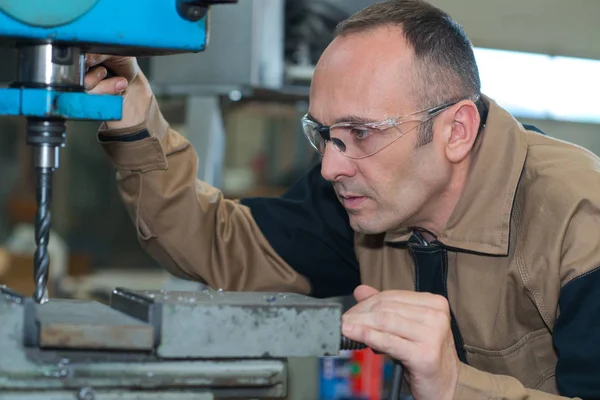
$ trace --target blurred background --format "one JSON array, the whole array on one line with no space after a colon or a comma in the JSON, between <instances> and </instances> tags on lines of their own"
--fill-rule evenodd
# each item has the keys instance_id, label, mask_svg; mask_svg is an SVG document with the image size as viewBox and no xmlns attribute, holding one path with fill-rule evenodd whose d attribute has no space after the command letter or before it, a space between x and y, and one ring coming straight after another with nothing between
<instances>
[{"instance_id":1,"label":"blurred background","mask_svg":"<svg viewBox=\"0 0 600 400\"><path fill-rule=\"evenodd\" d=\"M212 8L209 48L201 54L139 59L153 87L167 121L193 143L200 158L198 177L222 189L226 197L278 196L318 160L302 135L299 120L308 108L308 91L314 65L329 41L335 25L352 13L374 2L369 0L238 0L238 4ZM484 92L512 112L521 122L534 124L548 134L580 145L599 155L600 151L600 1L594 0L430 0L461 23L475 46ZM116 286L135 288L195 288L194 284L173 279L140 249L133 226L117 194L114 171L96 140L97 122L71 122L68 127L67 147L61 150L61 166L55 176L52 213L50 296L105 299L108 292ZM26 145L24 119L0 117L0 282L28 294L33 290L32 255L35 246L32 222L35 214L35 189L29 149ZM352 360L353 354L339 361L304 361L302 385L292 383L292 398L315 399L314 392L330 382L331 388L353 385L370 394L358 398L375 398L385 369L382 363ZM0 85L5 86L16 77L16 54L0 47Z\"/></svg>"}]
</instances>

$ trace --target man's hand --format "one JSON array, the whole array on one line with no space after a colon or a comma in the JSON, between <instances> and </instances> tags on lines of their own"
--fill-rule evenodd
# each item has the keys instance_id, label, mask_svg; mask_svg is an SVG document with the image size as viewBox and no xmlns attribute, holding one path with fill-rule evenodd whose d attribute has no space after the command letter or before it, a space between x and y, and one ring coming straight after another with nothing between
<instances>
[{"instance_id":1,"label":"man's hand","mask_svg":"<svg viewBox=\"0 0 600 400\"><path fill-rule=\"evenodd\" d=\"M374 350L384 353L401 362L405 368L413 396L417 400L433 400L452 399L457 381L459 365L451 330L449 305L444 297L427 293L404 291L388 291L380 292L370 286L360 285L354 292L358 304L344 314L342 321L342 332L346 337L365 344Z\"/></svg>"},{"instance_id":2,"label":"man's hand","mask_svg":"<svg viewBox=\"0 0 600 400\"><path fill-rule=\"evenodd\" d=\"M84 80L84 85L88 93L95 94L115 95L119 94L123 95L123 118L119 121L107 121L108 128L114 129L131 127L144 121L147 116L152 93L149 83L141 71L135 58L94 54L86 54L85 64L86 68L86 74ZM116 75L107 79L108 69Z\"/></svg>"},{"instance_id":3,"label":"man's hand","mask_svg":"<svg viewBox=\"0 0 600 400\"><path fill-rule=\"evenodd\" d=\"M109 94L113 95L121 93L135 80L139 72L139 68L135 58L113 56L94 54L86 54L85 60L86 72L84 83L85 88L89 93L98 94ZM117 76L106 79L108 72L107 67Z\"/></svg>"}]
</instances>

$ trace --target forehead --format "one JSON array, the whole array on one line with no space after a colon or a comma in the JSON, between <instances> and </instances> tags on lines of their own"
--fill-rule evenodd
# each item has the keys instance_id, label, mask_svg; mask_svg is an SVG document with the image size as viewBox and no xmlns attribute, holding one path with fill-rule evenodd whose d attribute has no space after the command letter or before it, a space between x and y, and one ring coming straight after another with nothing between
<instances>
[{"instance_id":1,"label":"forehead","mask_svg":"<svg viewBox=\"0 0 600 400\"><path fill-rule=\"evenodd\" d=\"M324 123L328 123L344 115L353 115L382 119L394 116L398 116L400 112L410 110L412 106L410 99L410 88L413 53L405 41L400 28L392 27L381 27L369 31L349 34L335 39L325 51L316 67L311 86L310 99L310 113Z\"/></svg>"}]
</instances>

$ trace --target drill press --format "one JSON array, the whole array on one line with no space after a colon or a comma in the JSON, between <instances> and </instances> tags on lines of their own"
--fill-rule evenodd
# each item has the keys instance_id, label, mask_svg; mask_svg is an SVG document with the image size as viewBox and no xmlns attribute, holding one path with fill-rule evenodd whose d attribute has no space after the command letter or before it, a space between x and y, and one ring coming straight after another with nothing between
<instances>
[{"instance_id":1,"label":"drill press","mask_svg":"<svg viewBox=\"0 0 600 400\"><path fill-rule=\"evenodd\" d=\"M0 115L20 115L27 118L27 143L33 147L33 160L36 172L36 199L38 208L35 219L36 251L34 257L34 299L39 303L44 298L50 261L47 249L51 224L52 175L59 166L59 149L66 144L66 120L117 120L121 118L122 100L120 96L92 95L85 92L83 81L85 73L84 56L86 52L135 56L162 55L186 52L198 52L204 50L208 36L207 16L209 7L217 3L234 3L238 0L176 0L149 2L145 0L43 0L16 1L0 0L0 45L15 47L19 52L19 79L6 89L0 89Z\"/></svg>"}]
</instances>

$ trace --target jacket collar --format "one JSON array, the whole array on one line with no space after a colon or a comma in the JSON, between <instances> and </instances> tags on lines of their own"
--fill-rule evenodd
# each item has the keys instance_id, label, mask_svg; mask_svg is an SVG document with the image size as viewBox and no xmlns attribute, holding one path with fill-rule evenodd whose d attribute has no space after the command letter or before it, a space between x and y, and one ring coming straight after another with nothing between
<instances>
[{"instance_id":1,"label":"jacket collar","mask_svg":"<svg viewBox=\"0 0 600 400\"><path fill-rule=\"evenodd\" d=\"M464 190L444 230L436 240L446 246L460 250L495 255L508 255L510 222L514 198L527 154L527 144L523 127L506 111L489 98L483 97L488 106L487 121L474 144L471 168ZM385 234L385 242L407 242L413 231L407 228L403 228Z\"/></svg>"}]
</instances>

